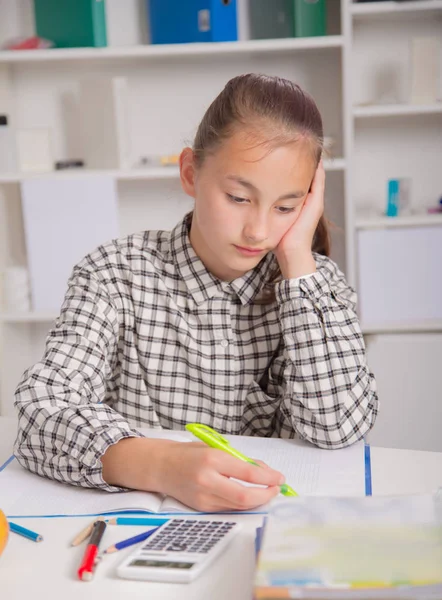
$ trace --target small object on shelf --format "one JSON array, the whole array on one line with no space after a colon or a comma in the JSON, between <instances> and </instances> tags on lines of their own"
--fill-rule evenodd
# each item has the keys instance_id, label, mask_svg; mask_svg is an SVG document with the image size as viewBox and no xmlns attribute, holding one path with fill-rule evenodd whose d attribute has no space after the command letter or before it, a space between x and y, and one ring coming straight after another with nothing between
<instances>
[{"instance_id":1,"label":"small object on shelf","mask_svg":"<svg viewBox=\"0 0 442 600\"><path fill-rule=\"evenodd\" d=\"M147 0L147 11L152 44L168 44L181 43L238 41L237 27L237 0L188 0L184 3L180 0Z\"/></svg>"},{"instance_id":2,"label":"small object on shelf","mask_svg":"<svg viewBox=\"0 0 442 600\"><path fill-rule=\"evenodd\" d=\"M437 206L427 208L427 212L430 214L435 214L442 213L442 197L441 197Z\"/></svg>"},{"instance_id":3,"label":"small object on shelf","mask_svg":"<svg viewBox=\"0 0 442 600\"><path fill-rule=\"evenodd\" d=\"M160 157L160 162L161 166L175 166L179 164L179 159L180 155L178 154L175 154L171 155L165 155Z\"/></svg>"},{"instance_id":4,"label":"small object on shelf","mask_svg":"<svg viewBox=\"0 0 442 600\"><path fill-rule=\"evenodd\" d=\"M75 169L84 167L84 161L80 159L71 159L69 160L64 160L56 161L55 164L55 168L56 170L60 170Z\"/></svg>"},{"instance_id":5,"label":"small object on shelf","mask_svg":"<svg viewBox=\"0 0 442 600\"><path fill-rule=\"evenodd\" d=\"M34 0L35 25L37 35L53 41L55 46L60 48L79 47L107 47L105 0Z\"/></svg>"},{"instance_id":6,"label":"small object on shelf","mask_svg":"<svg viewBox=\"0 0 442 600\"><path fill-rule=\"evenodd\" d=\"M410 198L411 182L409 178L402 178L398 179L392 179L388 180L387 189L387 201L386 216L391 217L396 217L400 215L409 214L410 210Z\"/></svg>"},{"instance_id":7,"label":"small object on shelf","mask_svg":"<svg viewBox=\"0 0 442 600\"><path fill-rule=\"evenodd\" d=\"M412 104L430 104L437 103L439 70L440 41L437 36L416 37L411 40L411 87L410 100Z\"/></svg>"},{"instance_id":8,"label":"small object on shelf","mask_svg":"<svg viewBox=\"0 0 442 600\"><path fill-rule=\"evenodd\" d=\"M168 166L179 166L179 160L180 156L179 152L174 154L153 156L143 156L139 158L138 164L135 165L135 168L142 168Z\"/></svg>"},{"instance_id":9,"label":"small object on shelf","mask_svg":"<svg viewBox=\"0 0 442 600\"><path fill-rule=\"evenodd\" d=\"M17 160L15 139L10 125L8 115L0 115L0 174L5 173L17 172Z\"/></svg>"},{"instance_id":10,"label":"small object on shelf","mask_svg":"<svg viewBox=\"0 0 442 600\"><path fill-rule=\"evenodd\" d=\"M51 147L51 141L50 130L46 128L32 128L30 129L19 129L17 132L17 143L19 170L22 172L48 172L53 171L53 161Z\"/></svg>"},{"instance_id":11,"label":"small object on shelf","mask_svg":"<svg viewBox=\"0 0 442 600\"><path fill-rule=\"evenodd\" d=\"M53 47L54 43L50 40L35 36L29 37L22 37L10 39L3 43L1 47L2 50L19 50L42 49L47 49Z\"/></svg>"}]
</instances>

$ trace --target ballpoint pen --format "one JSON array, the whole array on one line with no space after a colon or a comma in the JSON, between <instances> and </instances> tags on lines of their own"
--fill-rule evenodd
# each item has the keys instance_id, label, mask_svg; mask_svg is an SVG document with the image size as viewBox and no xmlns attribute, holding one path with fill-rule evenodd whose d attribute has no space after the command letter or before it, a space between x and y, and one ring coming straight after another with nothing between
<instances>
[{"instance_id":1,"label":"ballpoint pen","mask_svg":"<svg viewBox=\"0 0 442 600\"><path fill-rule=\"evenodd\" d=\"M228 440L209 426L202 424L195 423L193 424L187 424L185 428L199 439L211 447L224 451L241 460L257 466L262 466L231 446ZM280 486L280 493L285 496L295 497L299 495L287 484L285 483Z\"/></svg>"}]
</instances>

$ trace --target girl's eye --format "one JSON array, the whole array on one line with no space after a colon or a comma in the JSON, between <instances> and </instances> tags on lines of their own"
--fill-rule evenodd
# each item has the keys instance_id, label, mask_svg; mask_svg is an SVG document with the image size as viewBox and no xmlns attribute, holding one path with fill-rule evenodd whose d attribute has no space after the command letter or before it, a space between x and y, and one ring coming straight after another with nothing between
<instances>
[{"instance_id":1,"label":"girl's eye","mask_svg":"<svg viewBox=\"0 0 442 600\"><path fill-rule=\"evenodd\" d=\"M279 206L281 207L277 207L278 212L279 212L282 214L287 214L293 212L298 207L283 207Z\"/></svg>"},{"instance_id":2,"label":"girl's eye","mask_svg":"<svg viewBox=\"0 0 442 600\"><path fill-rule=\"evenodd\" d=\"M227 194L227 196L231 201L236 203L238 204L242 204L248 201L247 199L239 197L229 194Z\"/></svg>"}]
</instances>

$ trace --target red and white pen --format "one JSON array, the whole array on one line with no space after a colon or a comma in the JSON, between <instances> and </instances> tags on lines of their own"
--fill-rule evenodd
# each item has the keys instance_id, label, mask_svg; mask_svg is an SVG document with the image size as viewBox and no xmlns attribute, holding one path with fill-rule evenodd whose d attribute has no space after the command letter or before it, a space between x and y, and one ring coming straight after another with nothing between
<instances>
[{"instance_id":1,"label":"red and white pen","mask_svg":"<svg viewBox=\"0 0 442 600\"><path fill-rule=\"evenodd\" d=\"M94 524L91 536L83 557L82 562L78 570L78 576L80 580L87 581L92 580L100 543L106 527L106 523L103 521L96 521Z\"/></svg>"}]
</instances>

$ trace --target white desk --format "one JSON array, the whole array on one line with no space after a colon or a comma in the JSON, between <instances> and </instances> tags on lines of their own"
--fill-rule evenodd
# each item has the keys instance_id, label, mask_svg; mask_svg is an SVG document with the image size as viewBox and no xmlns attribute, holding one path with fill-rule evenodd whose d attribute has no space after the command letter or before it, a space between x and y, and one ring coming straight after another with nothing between
<instances>
[{"instance_id":1,"label":"white desk","mask_svg":"<svg viewBox=\"0 0 442 600\"><path fill-rule=\"evenodd\" d=\"M114 598L161 600L250 600L252 596L252 581L254 566L254 544L255 528L261 524L262 516L239 515L235 518L242 523L243 529L229 549L208 571L191 584L165 584L127 581L116 578L115 567L130 549L108 556L99 566L92 582L81 582L76 579L76 572L85 547L69 548L70 541L92 519L88 518L60 518L16 519L44 536L44 542L37 544L16 535L11 535L4 553L0 558L0 595L10 600L25 600L39 592L49 599L76 600L110 600ZM442 453L376 448L371 448L373 493L377 495L414 492L422 493L435 491L442 482ZM15 420L0 417L0 465L10 456L15 433ZM140 532L140 528L124 527L107 527L105 546Z\"/></svg>"}]
</instances>

